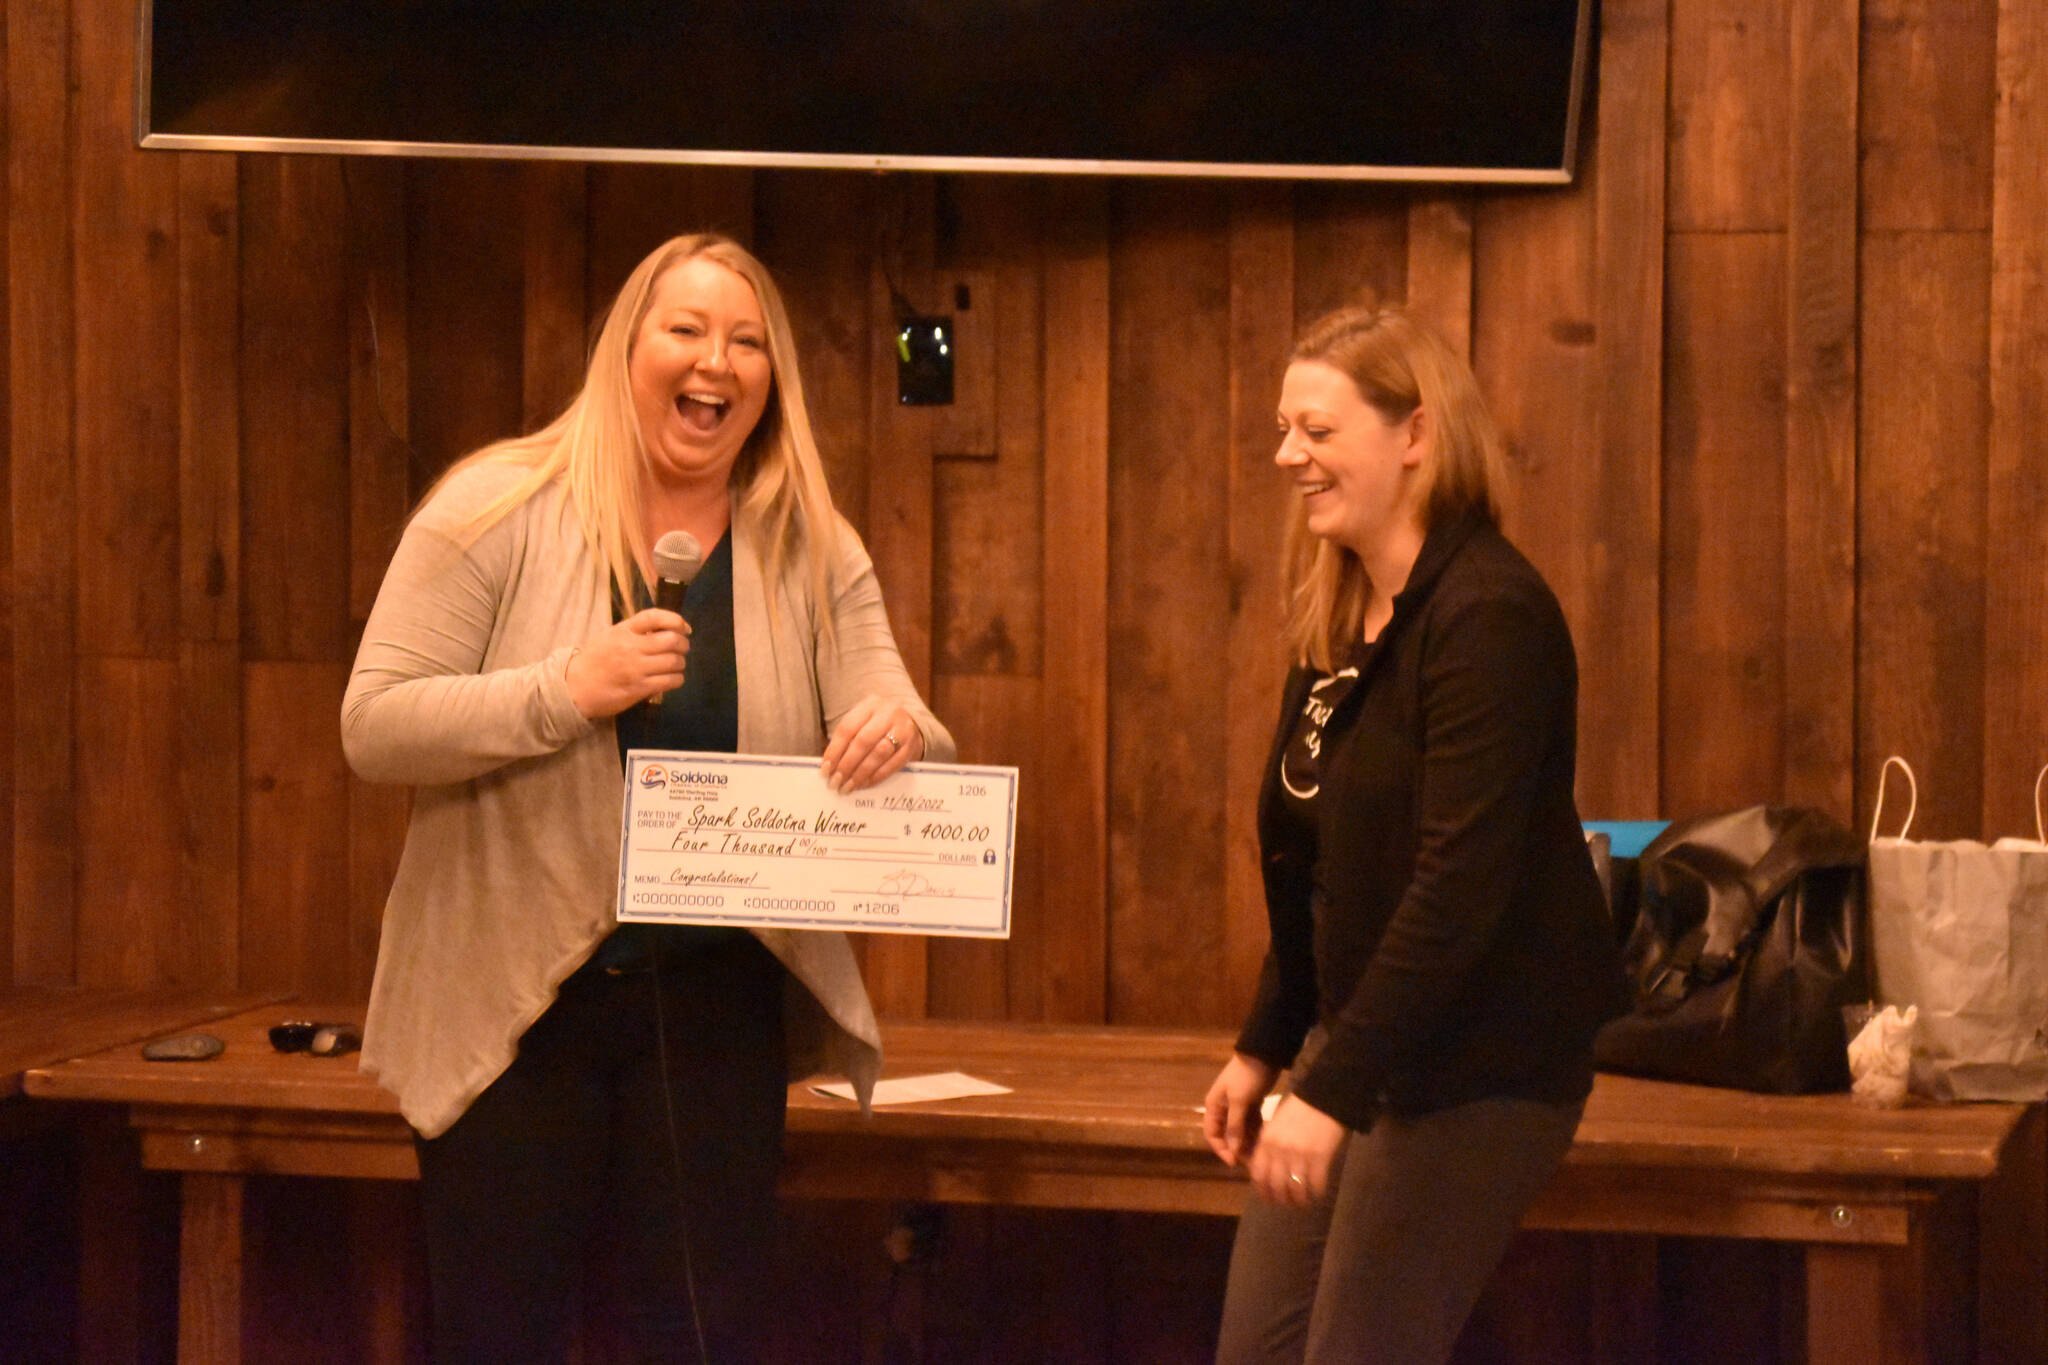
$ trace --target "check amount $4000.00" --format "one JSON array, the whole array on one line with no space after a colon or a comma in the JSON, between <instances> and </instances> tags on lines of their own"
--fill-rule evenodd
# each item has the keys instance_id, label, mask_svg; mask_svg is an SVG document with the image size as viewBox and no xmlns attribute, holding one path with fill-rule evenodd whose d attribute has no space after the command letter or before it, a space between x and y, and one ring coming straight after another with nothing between
<instances>
[{"instance_id":1,"label":"check amount $4000.00","mask_svg":"<svg viewBox=\"0 0 2048 1365\"><path fill-rule=\"evenodd\" d=\"M634 750L629 755L619 905L620 921L896 932L995 938L1008 936L1017 772L1011 767L912 764L881 784L842 796L825 787L815 759Z\"/></svg>"}]
</instances>

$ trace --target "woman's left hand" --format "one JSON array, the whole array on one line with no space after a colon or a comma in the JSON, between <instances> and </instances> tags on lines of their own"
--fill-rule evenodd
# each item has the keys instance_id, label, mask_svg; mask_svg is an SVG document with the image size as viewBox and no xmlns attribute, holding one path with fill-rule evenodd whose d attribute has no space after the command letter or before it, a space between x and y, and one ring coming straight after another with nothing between
<instances>
[{"instance_id":1,"label":"woman's left hand","mask_svg":"<svg viewBox=\"0 0 2048 1365\"><path fill-rule=\"evenodd\" d=\"M1305 1207L1324 1197L1328 1189L1331 1167L1348 1131L1341 1122L1290 1094L1280 1103L1273 1116L1263 1125L1247 1171L1256 1190L1273 1203Z\"/></svg>"},{"instance_id":2,"label":"woman's left hand","mask_svg":"<svg viewBox=\"0 0 2048 1365\"><path fill-rule=\"evenodd\" d=\"M833 791L843 793L858 790L881 781L924 755L924 739L909 711L899 702L871 695L854 705L836 726L821 760L821 773Z\"/></svg>"}]
</instances>

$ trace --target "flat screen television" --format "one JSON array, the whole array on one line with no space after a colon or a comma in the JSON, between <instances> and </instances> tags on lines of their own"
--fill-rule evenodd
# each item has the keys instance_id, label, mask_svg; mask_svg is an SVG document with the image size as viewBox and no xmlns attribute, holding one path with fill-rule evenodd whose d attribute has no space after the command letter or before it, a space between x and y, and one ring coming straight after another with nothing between
<instances>
[{"instance_id":1,"label":"flat screen television","mask_svg":"<svg viewBox=\"0 0 2048 1365\"><path fill-rule=\"evenodd\" d=\"M145 147L946 170L1541 183L1571 180L1591 57L1592 0L747 0L142 0L137 137Z\"/></svg>"}]
</instances>

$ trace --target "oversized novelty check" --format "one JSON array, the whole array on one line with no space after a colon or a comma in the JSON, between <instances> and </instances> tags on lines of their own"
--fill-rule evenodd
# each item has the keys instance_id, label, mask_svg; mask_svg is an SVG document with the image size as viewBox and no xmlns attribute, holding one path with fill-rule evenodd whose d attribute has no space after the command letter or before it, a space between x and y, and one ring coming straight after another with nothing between
<instances>
[{"instance_id":1,"label":"oversized novelty check","mask_svg":"<svg viewBox=\"0 0 2048 1365\"><path fill-rule=\"evenodd\" d=\"M1018 770L1006 767L914 763L871 788L841 795L827 788L815 758L634 750L628 752L618 911L619 921L890 932L1005 939L1008 934Z\"/></svg>"}]
</instances>

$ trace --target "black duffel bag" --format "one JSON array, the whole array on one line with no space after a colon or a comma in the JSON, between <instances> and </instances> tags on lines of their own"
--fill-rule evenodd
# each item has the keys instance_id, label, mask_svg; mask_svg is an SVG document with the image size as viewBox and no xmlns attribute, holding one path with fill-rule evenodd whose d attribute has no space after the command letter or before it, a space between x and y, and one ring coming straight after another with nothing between
<instances>
[{"instance_id":1,"label":"black duffel bag","mask_svg":"<svg viewBox=\"0 0 2048 1365\"><path fill-rule=\"evenodd\" d=\"M1596 1064L1602 1070L1773 1093L1797 1093L1848 1088L1843 1008L1869 1001L1863 842L1825 813L1810 808L1758 806L1675 822L1642 850L1632 880L1633 906L1617 906L1617 920L1629 925L1623 960L1636 997L1632 1011L1606 1025L1595 1039Z\"/></svg>"}]
</instances>

